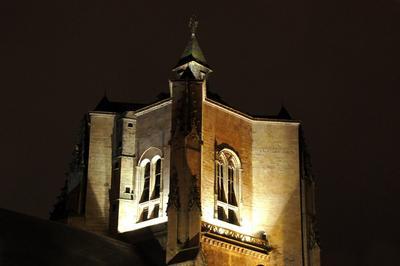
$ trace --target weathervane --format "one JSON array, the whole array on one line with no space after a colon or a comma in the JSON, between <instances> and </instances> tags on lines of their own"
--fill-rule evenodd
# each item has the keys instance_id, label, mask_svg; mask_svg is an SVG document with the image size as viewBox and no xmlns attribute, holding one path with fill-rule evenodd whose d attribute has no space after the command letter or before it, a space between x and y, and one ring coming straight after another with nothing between
<instances>
[{"instance_id":1,"label":"weathervane","mask_svg":"<svg viewBox=\"0 0 400 266\"><path fill-rule=\"evenodd\" d=\"M189 22L189 27L191 31L192 36L194 36L196 32L198 25L198 21L195 15L192 15Z\"/></svg>"}]
</instances>

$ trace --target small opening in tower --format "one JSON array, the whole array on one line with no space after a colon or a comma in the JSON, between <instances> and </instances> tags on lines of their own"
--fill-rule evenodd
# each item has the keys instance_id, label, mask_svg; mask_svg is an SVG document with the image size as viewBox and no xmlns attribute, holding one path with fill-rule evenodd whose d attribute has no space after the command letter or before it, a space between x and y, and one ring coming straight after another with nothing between
<instances>
[{"instance_id":1,"label":"small opening in tower","mask_svg":"<svg viewBox=\"0 0 400 266\"><path fill-rule=\"evenodd\" d=\"M131 191L130 192L130 187L126 186L128 187L125 187L125 193L130 193Z\"/></svg>"},{"instance_id":2,"label":"small opening in tower","mask_svg":"<svg viewBox=\"0 0 400 266\"><path fill-rule=\"evenodd\" d=\"M128 127L133 127L133 124L132 123L128 123Z\"/></svg>"}]
</instances>

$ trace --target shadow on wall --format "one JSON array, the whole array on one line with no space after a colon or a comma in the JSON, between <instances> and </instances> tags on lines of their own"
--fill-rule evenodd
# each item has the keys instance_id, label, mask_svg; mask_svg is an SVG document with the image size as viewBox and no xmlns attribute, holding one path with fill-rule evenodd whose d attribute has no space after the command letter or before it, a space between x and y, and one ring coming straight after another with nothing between
<instances>
[{"instance_id":1,"label":"shadow on wall","mask_svg":"<svg viewBox=\"0 0 400 266\"><path fill-rule=\"evenodd\" d=\"M274 249L271 254L272 256L272 260L279 265L284 265L288 266L301 264L302 258L302 249L301 226L300 192L298 188L291 193L291 194L289 199L283 208L270 234L270 243Z\"/></svg>"},{"instance_id":2,"label":"shadow on wall","mask_svg":"<svg viewBox=\"0 0 400 266\"><path fill-rule=\"evenodd\" d=\"M110 191L107 184L102 184L102 189L94 190L93 185L88 182L87 187L86 201L84 219L84 228L90 231L99 233L107 235L109 234L109 212L114 210L110 209L109 197Z\"/></svg>"}]
</instances>

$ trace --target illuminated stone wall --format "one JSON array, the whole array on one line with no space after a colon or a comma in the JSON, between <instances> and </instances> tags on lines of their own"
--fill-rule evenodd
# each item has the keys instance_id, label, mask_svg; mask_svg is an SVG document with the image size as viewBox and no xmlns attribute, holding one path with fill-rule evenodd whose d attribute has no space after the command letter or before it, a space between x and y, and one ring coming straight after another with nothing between
<instances>
[{"instance_id":1,"label":"illuminated stone wall","mask_svg":"<svg viewBox=\"0 0 400 266\"><path fill-rule=\"evenodd\" d=\"M252 136L251 123L242 117L226 111L216 105L204 101L203 112L203 132L202 163L201 195L202 215L202 220L214 224L220 225L227 228L245 233L248 233L252 217L251 207L252 195L252 162L251 158ZM241 207L240 223L246 226L239 227L226 223L224 223L214 218L214 201L215 159L216 145L227 144L235 151L240 158L242 165L242 199L238 203Z\"/></svg>"},{"instance_id":2,"label":"illuminated stone wall","mask_svg":"<svg viewBox=\"0 0 400 266\"><path fill-rule=\"evenodd\" d=\"M298 123L294 122L266 121L260 121L252 119L227 108L209 101L205 101L203 115L203 157L201 186L202 216L203 221L236 231L255 236L261 236L265 232L274 250L268 255L269 265L298 265L302 264L300 193ZM216 145L227 144L239 155L242 164L240 212L240 227L214 219L214 203L215 153ZM234 251L227 249L223 251L218 248L205 245L204 246L210 265L257 265L255 260L247 256L238 255ZM242 258L246 258L244 263Z\"/></svg>"},{"instance_id":3,"label":"illuminated stone wall","mask_svg":"<svg viewBox=\"0 0 400 266\"><path fill-rule=\"evenodd\" d=\"M90 128L88 170L85 211L84 227L91 231L108 234L109 212L109 190L111 186L112 148L112 137L114 126L114 114L98 113L90 113Z\"/></svg>"},{"instance_id":4,"label":"illuminated stone wall","mask_svg":"<svg viewBox=\"0 0 400 266\"><path fill-rule=\"evenodd\" d=\"M199 231L202 250L208 265L302 265L301 202L300 189L299 122L291 122L255 119L205 98L201 104L202 126L200 197L201 205L201 220L206 223L260 239L265 233L272 248L271 253L254 251L258 249L239 239L231 239L226 241L208 236L204 231ZM112 113L90 112L89 156L85 219L70 219L70 223L100 233L109 234L108 222L111 211L111 227L115 225L115 232L121 233L166 222L166 212L170 188L171 124L172 107L171 101L166 102L134 112L127 112L117 118ZM216 149L221 146L230 147L239 157L241 162L240 189L238 200L239 210L239 226L218 220L215 216L215 161ZM138 202L141 193L138 184L140 177L138 167L142 155L151 149L159 149L162 161L161 217L138 223ZM192 182L183 182L181 189L187 192L192 190ZM112 175L114 181L110 208L110 192ZM186 205L190 198L181 196L180 201ZM192 171L195 167L191 165L192 156L188 156L187 161ZM128 185L133 191L129 194L124 192ZM196 222L193 232L200 230ZM166 239L159 240L165 248ZM196 218L186 213L190 220ZM117 171L113 170L117 162L118 167ZM122 131L118 132L119 125Z\"/></svg>"},{"instance_id":5,"label":"illuminated stone wall","mask_svg":"<svg viewBox=\"0 0 400 266\"><path fill-rule=\"evenodd\" d=\"M269 264L268 256L258 255L253 252L250 252L246 250L236 249L222 243L204 240L202 243L202 247L203 253L206 258L207 265L212 266L234 266L238 265L243 266L255 266L262 265L266 266L272 264Z\"/></svg>"},{"instance_id":6,"label":"illuminated stone wall","mask_svg":"<svg viewBox=\"0 0 400 266\"><path fill-rule=\"evenodd\" d=\"M169 182L170 151L168 142L170 138L171 122L171 108L169 103L156 108L152 108L139 112L127 112L126 117L135 117L135 137L128 142L129 150L135 149L134 158L130 158L132 163L121 169L121 179L124 183L120 186L120 195L118 211L118 232L120 233L167 221L166 212L166 208L168 200ZM141 178L138 167L142 155L151 148L160 150L162 159L162 185L160 194L161 200L161 217L143 222L137 223L140 214L138 212L138 203L141 192L138 186L138 179ZM134 191L132 198L125 198L123 191L128 184ZM124 127L124 131L130 131L129 127Z\"/></svg>"},{"instance_id":7,"label":"illuminated stone wall","mask_svg":"<svg viewBox=\"0 0 400 266\"><path fill-rule=\"evenodd\" d=\"M253 229L256 231L265 231L270 242L274 250L271 254L271 260L273 265L301 265L302 261L301 230L300 180L299 171L299 160L298 123L272 122L253 122L253 143L252 147L253 175L253 192L252 196L253 216Z\"/></svg>"}]
</instances>

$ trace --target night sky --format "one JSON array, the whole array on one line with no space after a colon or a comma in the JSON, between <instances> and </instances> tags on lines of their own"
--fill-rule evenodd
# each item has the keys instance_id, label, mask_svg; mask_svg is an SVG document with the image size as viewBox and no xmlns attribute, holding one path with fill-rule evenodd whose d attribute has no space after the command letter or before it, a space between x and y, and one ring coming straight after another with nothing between
<instances>
[{"instance_id":1,"label":"night sky","mask_svg":"<svg viewBox=\"0 0 400 266\"><path fill-rule=\"evenodd\" d=\"M400 247L400 214L398 205L400 192L400 120L398 115L400 80L400 0L390 0L289 0L241 1L237 4L230 1L165 1L155 2L147 1L63 0L47 1L0 1L0 33L1 145L0 207L46 218L62 187L81 119L85 113L93 109L106 91L111 100L133 102L152 102L160 92L167 92L170 71L177 62L189 38L188 19L194 12L199 18L198 40L207 60L214 71L210 80L210 88L236 109L255 114L276 114L283 103L294 118L303 121L306 139L311 152L314 173L318 179L318 215L320 226L323 265L395 265Z\"/></svg>"}]
</instances>

